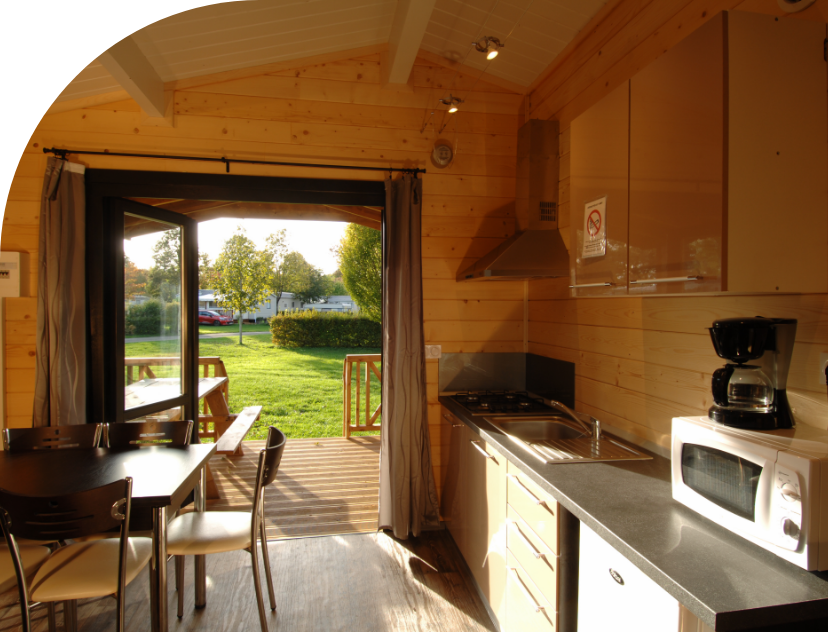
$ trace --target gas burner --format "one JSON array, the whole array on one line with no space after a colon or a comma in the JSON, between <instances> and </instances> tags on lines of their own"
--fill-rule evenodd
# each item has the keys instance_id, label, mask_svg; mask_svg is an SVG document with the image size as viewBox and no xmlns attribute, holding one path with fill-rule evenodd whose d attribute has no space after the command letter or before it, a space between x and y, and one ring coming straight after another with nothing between
<instances>
[{"instance_id":1,"label":"gas burner","mask_svg":"<svg viewBox=\"0 0 828 632\"><path fill-rule=\"evenodd\" d=\"M520 401L518 404L519 407L525 409L531 408L537 405L536 402L530 401Z\"/></svg>"},{"instance_id":2,"label":"gas burner","mask_svg":"<svg viewBox=\"0 0 828 632\"><path fill-rule=\"evenodd\" d=\"M552 412L541 398L534 397L525 391L466 391L453 394L453 399L474 415L538 414Z\"/></svg>"}]
</instances>

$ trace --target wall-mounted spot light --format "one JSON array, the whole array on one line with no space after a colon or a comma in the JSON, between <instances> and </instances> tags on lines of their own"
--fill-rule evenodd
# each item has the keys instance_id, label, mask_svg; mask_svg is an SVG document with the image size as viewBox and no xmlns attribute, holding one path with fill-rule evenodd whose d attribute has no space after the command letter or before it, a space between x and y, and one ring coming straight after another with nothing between
<instances>
[{"instance_id":1,"label":"wall-mounted spot light","mask_svg":"<svg viewBox=\"0 0 828 632\"><path fill-rule=\"evenodd\" d=\"M486 53L487 60L492 60L498 55L499 49L505 47L498 38L490 36L484 36L479 40L472 43L476 50L482 53Z\"/></svg>"},{"instance_id":2,"label":"wall-mounted spot light","mask_svg":"<svg viewBox=\"0 0 828 632\"><path fill-rule=\"evenodd\" d=\"M440 99L439 101L444 105L448 106L448 112L453 114L459 110L458 105L464 101L450 94L448 99Z\"/></svg>"}]
</instances>

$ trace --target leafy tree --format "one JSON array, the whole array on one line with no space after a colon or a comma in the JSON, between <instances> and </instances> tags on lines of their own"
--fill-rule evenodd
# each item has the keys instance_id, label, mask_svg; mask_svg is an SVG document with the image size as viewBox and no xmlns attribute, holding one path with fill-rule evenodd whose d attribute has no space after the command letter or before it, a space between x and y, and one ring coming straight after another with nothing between
<instances>
[{"instance_id":1,"label":"leafy tree","mask_svg":"<svg viewBox=\"0 0 828 632\"><path fill-rule=\"evenodd\" d=\"M214 289L216 281L216 272L215 268L211 263L208 254L204 252L199 252L199 289Z\"/></svg>"},{"instance_id":2,"label":"leafy tree","mask_svg":"<svg viewBox=\"0 0 828 632\"><path fill-rule=\"evenodd\" d=\"M280 299L283 293L289 290L290 285L294 283L294 269L285 261L288 253L286 239L286 230L282 229L268 236L264 252L264 256L268 270L266 281L268 292L276 296L276 308L277 314Z\"/></svg>"},{"instance_id":3,"label":"leafy tree","mask_svg":"<svg viewBox=\"0 0 828 632\"><path fill-rule=\"evenodd\" d=\"M239 345L243 344L243 313L257 308L267 295L267 290L268 260L265 254L256 250L255 245L247 236L243 229L239 228L233 236L225 242L222 251L216 261L217 280L215 289L221 306L225 306L239 312Z\"/></svg>"},{"instance_id":4,"label":"leafy tree","mask_svg":"<svg viewBox=\"0 0 828 632\"><path fill-rule=\"evenodd\" d=\"M286 254L286 265L293 270L293 276L292 283L290 288L296 298L304 303L311 303L328 296L328 285L321 271L305 260L304 256L297 252L293 252Z\"/></svg>"},{"instance_id":5,"label":"leafy tree","mask_svg":"<svg viewBox=\"0 0 828 632\"><path fill-rule=\"evenodd\" d=\"M164 231L158 242L153 247L153 257L155 264L149 271L146 288L147 294L153 297L160 297L162 301L167 302L175 300L180 291L181 285L181 243L180 239L181 231L177 229Z\"/></svg>"},{"instance_id":6,"label":"leafy tree","mask_svg":"<svg viewBox=\"0 0 828 632\"><path fill-rule=\"evenodd\" d=\"M347 295L348 293L343 282L341 272L338 270L333 273L325 276L324 278L326 285L326 290L325 295L328 297L336 295Z\"/></svg>"},{"instance_id":7,"label":"leafy tree","mask_svg":"<svg viewBox=\"0 0 828 632\"><path fill-rule=\"evenodd\" d=\"M124 259L124 284L125 298L129 300L145 293L147 282L147 270L139 269L125 254Z\"/></svg>"},{"instance_id":8,"label":"leafy tree","mask_svg":"<svg viewBox=\"0 0 828 632\"><path fill-rule=\"evenodd\" d=\"M339 262L345 288L367 318L381 323L382 313L382 259L381 234L378 230L355 224L349 224L336 252Z\"/></svg>"}]
</instances>

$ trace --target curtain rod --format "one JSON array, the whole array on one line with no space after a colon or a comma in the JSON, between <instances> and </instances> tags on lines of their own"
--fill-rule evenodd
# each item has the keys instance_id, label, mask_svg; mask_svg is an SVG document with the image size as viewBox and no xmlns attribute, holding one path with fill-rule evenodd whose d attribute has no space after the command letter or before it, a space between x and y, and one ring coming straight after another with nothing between
<instances>
[{"instance_id":1,"label":"curtain rod","mask_svg":"<svg viewBox=\"0 0 828 632\"><path fill-rule=\"evenodd\" d=\"M220 162L225 164L226 172L230 173L230 163L307 167L326 169L338 169L414 173L426 173L426 169L414 168L404 168L338 165L326 164L314 164L287 162L268 161L219 158L187 156L163 155L92 151L52 148L43 147L43 153L51 153L63 159L69 154L84 155L97 155L131 157L210 162Z\"/></svg>"}]
</instances>

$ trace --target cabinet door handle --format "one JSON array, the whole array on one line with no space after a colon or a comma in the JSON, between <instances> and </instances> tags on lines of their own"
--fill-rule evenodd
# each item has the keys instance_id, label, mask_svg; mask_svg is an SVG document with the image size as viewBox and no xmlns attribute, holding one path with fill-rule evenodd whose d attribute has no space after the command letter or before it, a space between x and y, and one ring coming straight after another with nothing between
<instances>
[{"instance_id":1,"label":"cabinet door handle","mask_svg":"<svg viewBox=\"0 0 828 632\"><path fill-rule=\"evenodd\" d=\"M545 609L545 606L540 605L535 599L524 584L520 577L516 568L511 566L508 571L510 571L522 592L530 603L536 613L538 613Z\"/></svg>"},{"instance_id":2,"label":"cabinet door handle","mask_svg":"<svg viewBox=\"0 0 828 632\"><path fill-rule=\"evenodd\" d=\"M689 276L685 277L673 277L669 278L653 279L631 280L629 284L648 284L665 283L676 282L699 281L705 278L702 276Z\"/></svg>"},{"instance_id":3,"label":"cabinet door handle","mask_svg":"<svg viewBox=\"0 0 828 632\"><path fill-rule=\"evenodd\" d=\"M596 283L580 284L570 285L569 288L572 289L581 288L604 287L611 287L617 285L610 282L604 282L602 283Z\"/></svg>"},{"instance_id":4,"label":"cabinet door handle","mask_svg":"<svg viewBox=\"0 0 828 632\"><path fill-rule=\"evenodd\" d=\"M488 452L479 445L479 441L473 440L469 442L476 448L476 450L482 454L485 458L494 460L494 456L489 454Z\"/></svg>"},{"instance_id":5,"label":"cabinet door handle","mask_svg":"<svg viewBox=\"0 0 828 632\"><path fill-rule=\"evenodd\" d=\"M522 531L516 521L510 519L508 521L509 525L512 529L518 536L525 545L530 551L536 559L541 559L543 555L532 543Z\"/></svg>"},{"instance_id":6,"label":"cabinet door handle","mask_svg":"<svg viewBox=\"0 0 828 632\"><path fill-rule=\"evenodd\" d=\"M539 505L546 505L545 501L541 499L536 496L526 487L522 484L517 475L513 474L507 474L507 477L511 478L517 486L522 491L527 495L534 504Z\"/></svg>"}]
</instances>

